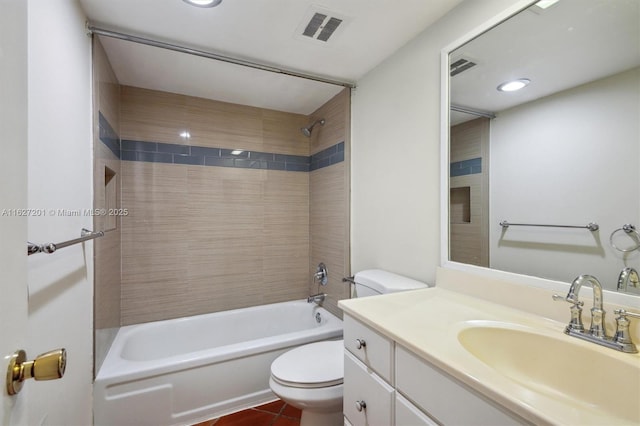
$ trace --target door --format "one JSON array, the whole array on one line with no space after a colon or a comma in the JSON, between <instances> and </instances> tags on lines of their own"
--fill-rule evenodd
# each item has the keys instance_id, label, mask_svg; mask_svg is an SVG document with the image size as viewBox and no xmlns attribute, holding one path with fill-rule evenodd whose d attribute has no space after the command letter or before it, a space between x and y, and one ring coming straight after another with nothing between
<instances>
[{"instance_id":1,"label":"door","mask_svg":"<svg viewBox=\"0 0 640 426\"><path fill-rule=\"evenodd\" d=\"M0 409L0 421L2 425L27 424L28 387L16 396L9 396L6 390L5 379L8 360L16 350L25 347L28 310L27 303L27 260L26 256L27 218L25 209L27 205L27 32L27 2L20 0L0 0L0 128L1 136L0 175L0 355L3 360L0 364L0 376L3 380L2 387L2 405Z\"/></svg>"}]
</instances>

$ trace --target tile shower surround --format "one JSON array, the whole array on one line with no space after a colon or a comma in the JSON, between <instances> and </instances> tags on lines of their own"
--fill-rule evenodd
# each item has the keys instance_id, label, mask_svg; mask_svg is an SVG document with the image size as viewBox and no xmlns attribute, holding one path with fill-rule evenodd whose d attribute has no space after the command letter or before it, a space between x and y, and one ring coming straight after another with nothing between
<instances>
[{"instance_id":1,"label":"tile shower surround","mask_svg":"<svg viewBox=\"0 0 640 426\"><path fill-rule=\"evenodd\" d=\"M310 156L274 154L255 151L246 151L237 156L232 155L230 149L182 145L168 143L120 140L117 134L103 114L99 114L99 131L101 143L118 158L125 160L132 158L127 163L140 162L144 164L157 163L165 165L176 164L193 165L183 158L203 156L203 160L196 162L197 166L202 165L205 170L214 165L225 168L250 168L266 170L311 172L333 165L344 164L344 142L330 146ZM341 166L327 174L313 175L318 189L312 192L321 198L324 205L336 205L328 212L323 214L315 213L312 222L324 222L322 218L328 214L333 217L341 210L341 197L336 197L335 190L342 187L339 181L333 182L337 176L345 174ZM344 268L340 247L334 247L335 241L341 239L345 230L339 225L337 230L330 230L333 242L327 241L322 237L315 237L310 248L326 261L338 268L333 272L339 274L338 281ZM156 314L148 313L137 319L127 307L123 314L123 324L147 321L157 319L163 319L163 316L155 318ZM336 300L347 296L341 287L332 290L336 293ZM334 222L338 224L343 222L344 218L336 217ZM329 189L331 195L327 198L322 188ZM129 300L130 295L123 294L124 300ZM228 161L215 162L215 158ZM328 256L320 254L328 252L332 254ZM328 177L331 182L325 182ZM324 234L329 231L324 228ZM168 316L174 317L175 313Z\"/></svg>"},{"instance_id":2,"label":"tile shower surround","mask_svg":"<svg viewBox=\"0 0 640 426\"><path fill-rule=\"evenodd\" d=\"M116 133L103 115L99 112L100 139L120 160L193 165L244 168L304 172L308 172L323 168L344 161L344 142L341 142L310 156L289 155L254 151L242 151L236 154L232 154L235 150L229 149L184 145L156 142L125 140L120 141Z\"/></svg>"}]
</instances>

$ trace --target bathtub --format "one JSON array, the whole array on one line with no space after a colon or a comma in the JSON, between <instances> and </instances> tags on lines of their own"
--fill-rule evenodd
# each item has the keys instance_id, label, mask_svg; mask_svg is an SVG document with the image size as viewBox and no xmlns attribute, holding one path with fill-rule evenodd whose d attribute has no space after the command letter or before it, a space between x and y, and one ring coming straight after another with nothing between
<instances>
[{"instance_id":1,"label":"bathtub","mask_svg":"<svg viewBox=\"0 0 640 426\"><path fill-rule=\"evenodd\" d=\"M179 425L192 424L271 401L277 398L269 389L270 365L276 357L293 347L316 341L342 338L342 321L321 307L302 301L292 301L183 318L121 327L96 377L94 385L94 423L99 426L130 425Z\"/></svg>"}]
</instances>

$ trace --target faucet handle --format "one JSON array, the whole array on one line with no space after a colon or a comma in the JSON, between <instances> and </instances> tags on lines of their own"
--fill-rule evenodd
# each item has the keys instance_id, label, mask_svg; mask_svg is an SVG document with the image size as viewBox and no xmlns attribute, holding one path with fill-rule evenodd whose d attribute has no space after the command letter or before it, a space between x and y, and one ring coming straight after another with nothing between
<instances>
[{"instance_id":1,"label":"faucet handle","mask_svg":"<svg viewBox=\"0 0 640 426\"><path fill-rule=\"evenodd\" d=\"M582 321L582 307L584 303L576 298L567 296L567 298L559 295L555 294L552 297L554 301L563 301L571 304L570 310L571 312L571 318L569 323L565 329L565 333L568 334L577 332L581 333L584 332L584 327Z\"/></svg>"},{"instance_id":2,"label":"faucet handle","mask_svg":"<svg viewBox=\"0 0 640 426\"><path fill-rule=\"evenodd\" d=\"M568 303L572 304L575 306L580 306L580 307L584 305L584 302L580 301L577 299L571 298L567 296L567 297L562 296L557 294L553 294L552 297L554 301L564 301Z\"/></svg>"},{"instance_id":3,"label":"faucet handle","mask_svg":"<svg viewBox=\"0 0 640 426\"><path fill-rule=\"evenodd\" d=\"M328 279L328 272L325 264L321 262L317 267L316 272L313 276L313 282L319 281L322 286L327 285Z\"/></svg>"},{"instance_id":4,"label":"faucet handle","mask_svg":"<svg viewBox=\"0 0 640 426\"><path fill-rule=\"evenodd\" d=\"M622 317L630 316L631 317L635 318L640 319L640 314L638 313L630 312L623 309L618 309L614 311L614 313Z\"/></svg>"},{"instance_id":5,"label":"faucet handle","mask_svg":"<svg viewBox=\"0 0 640 426\"><path fill-rule=\"evenodd\" d=\"M629 330L629 326L630 322L627 316L640 319L640 314L625 311L624 309L618 309L613 312L619 316L616 319L616 330L613 341L621 345L621 351L629 353L637 353L638 351L635 344L632 341Z\"/></svg>"}]
</instances>

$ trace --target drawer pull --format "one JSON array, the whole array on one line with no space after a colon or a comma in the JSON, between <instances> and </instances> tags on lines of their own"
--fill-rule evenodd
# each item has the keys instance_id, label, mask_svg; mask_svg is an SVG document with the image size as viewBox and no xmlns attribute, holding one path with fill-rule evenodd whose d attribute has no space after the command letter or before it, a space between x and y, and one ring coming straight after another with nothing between
<instances>
[{"instance_id":1,"label":"drawer pull","mask_svg":"<svg viewBox=\"0 0 640 426\"><path fill-rule=\"evenodd\" d=\"M366 402L362 400L358 400L360 401L356 401L355 404L357 411L361 412L366 409Z\"/></svg>"},{"instance_id":2,"label":"drawer pull","mask_svg":"<svg viewBox=\"0 0 640 426\"><path fill-rule=\"evenodd\" d=\"M356 347L357 349L361 349L365 347L366 347L366 341L363 339L356 339Z\"/></svg>"}]
</instances>

